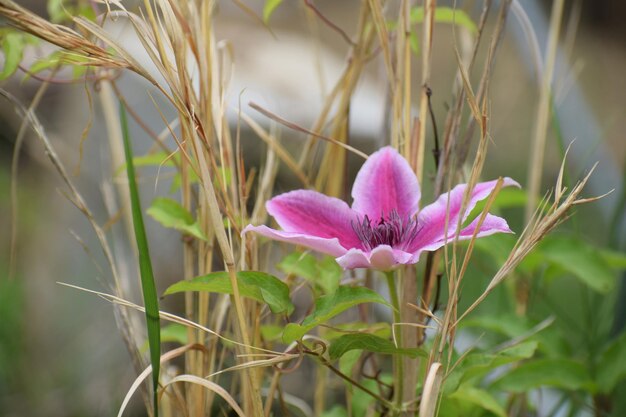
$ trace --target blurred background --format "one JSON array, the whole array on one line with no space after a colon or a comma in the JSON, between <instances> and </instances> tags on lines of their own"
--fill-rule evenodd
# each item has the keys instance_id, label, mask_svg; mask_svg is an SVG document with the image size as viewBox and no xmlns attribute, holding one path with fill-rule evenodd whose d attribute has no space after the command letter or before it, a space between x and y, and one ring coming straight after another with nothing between
<instances>
[{"instance_id":1,"label":"blurred background","mask_svg":"<svg viewBox=\"0 0 626 417\"><path fill-rule=\"evenodd\" d=\"M110 305L97 297L56 284L62 282L105 291L98 246L86 220L64 195L64 187L35 135L27 131L16 169L17 217L11 207L12 157L21 120L9 102L0 101L0 320L0 416L110 416L117 412L121 399L135 378ZM577 210L573 228L585 239L616 251L624 251L626 223L623 201L626 154L626 25L626 3L618 0L567 0L554 83L556 109L564 142L573 142L567 173L575 180L585 174L596 161L600 163L587 191L589 196L616 190L601 201ZM219 2L216 36L232 45L234 66L229 101L268 126L268 121L246 106L252 100L291 121L310 127L345 61L348 47L338 34L319 24L315 33L301 1L291 0L277 8L270 21L271 33L230 1ZM101 225L112 219L105 199L114 181L101 105L91 83L50 84L36 112L67 168ZM525 186L538 97L538 84L532 54L519 21L511 13L497 59L490 90L492 143L484 177L511 176ZM352 101L351 144L367 153L385 144L387 108L385 69L380 59L371 61ZM434 114L442 127L456 70L451 24L435 25L432 84ZM163 229L149 218L147 222L160 292L181 277L179 233ZM151 98L168 108L152 87L128 74L118 80L130 106L158 133L164 126ZM359 0L317 0L314 5L349 34L355 31ZM535 29L541 51L545 50L551 1L525 0L520 2ZM1 85L28 106L42 83L19 71ZM168 190L171 180L167 171L142 170L142 194L146 203ZM554 129L550 129L542 193L553 185L562 159ZM107 28L141 58L140 45L122 21ZM257 164L265 150L259 140L244 130L247 164ZM618 303L606 313L607 327L620 332L625 297L614 296ZM15 279L8 281L12 226L17 228ZM27 51L22 65L26 68L53 49L44 45ZM134 125L135 151L140 154L150 148L150 139ZM457 5L477 20L481 7L481 1L457 1ZM284 128L281 135L288 148L296 149L304 138ZM45 0L18 2L45 17L48 13ZM513 229L519 233L523 226L522 210L511 211ZM297 185L287 176L278 178L279 192ZM245 4L260 15L265 2L246 0ZM582 306L561 299L574 318ZM117 253L128 250L123 240L113 242ZM416 56L413 80L421 79ZM353 176L361 164L355 159L350 169ZM415 108L417 113L419 86L415 81ZM165 308L175 311L181 307L167 302ZM441 1L437 4L452 6L452 2ZM56 77L69 79L68 73Z\"/></svg>"}]
</instances>

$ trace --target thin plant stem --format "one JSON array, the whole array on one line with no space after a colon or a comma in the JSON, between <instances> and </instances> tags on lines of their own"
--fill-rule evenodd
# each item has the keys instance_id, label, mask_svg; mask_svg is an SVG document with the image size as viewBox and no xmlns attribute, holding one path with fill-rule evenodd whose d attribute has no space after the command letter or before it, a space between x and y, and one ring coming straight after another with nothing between
<instances>
[{"instance_id":1,"label":"thin plant stem","mask_svg":"<svg viewBox=\"0 0 626 417\"><path fill-rule=\"evenodd\" d=\"M393 309L393 325L395 340L398 346L402 346L402 333L401 326L395 327L396 324L401 322L400 309L400 304L398 294L395 283L395 276L393 271L387 271L385 274L390 295L390 297ZM403 382L404 373L402 363L402 357L399 355L394 355L393 359L394 391L394 396L396 407L392 415L398 415L402 405Z\"/></svg>"},{"instance_id":2,"label":"thin plant stem","mask_svg":"<svg viewBox=\"0 0 626 417\"><path fill-rule=\"evenodd\" d=\"M422 181L424 170L424 155L428 110L428 102L427 87L430 83L432 50L434 19L436 4L436 0L426 0L423 2L424 14L424 20L422 36L422 77L421 81L422 89L420 96L420 112L419 117L420 123L419 130L416 168L416 173L419 180Z\"/></svg>"},{"instance_id":3,"label":"thin plant stem","mask_svg":"<svg viewBox=\"0 0 626 417\"><path fill-rule=\"evenodd\" d=\"M356 46L356 45L345 31L331 21L313 4L311 0L304 0L305 5L310 9L328 26L339 34L349 45Z\"/></svg>"},{"instance_id":4,"label":"thin plant stem","mask_svg":"<svg viewBox=\"0 0 626 417\"><path fill-rule=\"evenodd\" d=\"M21 149L29 126L27 118L24 118L21 124L15 140L14 148L11 165L11 186L10 190L11 212L10 254L9 261L9 269L8 276L9 280L14 279L17 265L17 250L19 206L17 180L18 176L19 158ZM50 83L45 81L37 91L28 109L31 113L37 108L48 88ZM53 75L57 72L55 68Z\"/></svg>"},{"instance_id":5,"label":"thin plant stem","mask_svg":"<svg viewBox=\"0 0 626 417\"><path fill-rule=\"evenodd\" d=\"M378 401L384 406L390 409L393 409L393 405L383 397L368 388L357 381L346 375L339 370L335 367L327 360L323 356L313 352L305 352L311 354L318 357L323 365L325 366L336 375L349 383L356 388L362 391Z\"/></svg>"},{"instance_id":6,"label":"thin plant stem","mask_svg":"<svg viewBox=\"0 0 626 417\"><path fill-rule=\"evenodd\" d=\"M539 190L540 188L548 125L550 116L550 108L552 92L551 85L553 77L554 71L564 4L563 0L554 1L551 14L550 29L546 54L544 60L545 64L541 87L533 141L531 152L528 180L528 201L526 206L525 215L526 223L530 220L539 200Z\"/></svg>"}]
</instances>

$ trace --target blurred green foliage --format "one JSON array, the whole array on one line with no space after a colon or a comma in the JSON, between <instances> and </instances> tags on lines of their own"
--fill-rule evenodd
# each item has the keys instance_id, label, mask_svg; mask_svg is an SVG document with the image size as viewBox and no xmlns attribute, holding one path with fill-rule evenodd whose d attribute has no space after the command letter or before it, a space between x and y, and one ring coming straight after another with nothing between
<instances>
[{"instance_id":1,"label":"blurred green foliage","mask_svg":"<svg viewBox=\"0 0 626 417\"><path fill-rule=\"evenodd\" d=\"M2 401L3 391L10 385L15 385L21 376L19 369L24 349L22 332L25 324L24 309L24 295L22 281L17 279L9 280L7 276L6 263L0 264L0 382L0 405Z\"/></svg>"}]
</instances>

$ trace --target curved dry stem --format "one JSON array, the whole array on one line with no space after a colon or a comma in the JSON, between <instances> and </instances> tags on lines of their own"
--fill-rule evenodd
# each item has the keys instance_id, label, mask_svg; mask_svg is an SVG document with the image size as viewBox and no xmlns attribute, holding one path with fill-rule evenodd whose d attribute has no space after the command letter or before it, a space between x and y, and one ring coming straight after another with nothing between
<instances>
[{"instance_id":1,"label":"curved dry stem","mask_svg":"<svg viewBox=\"0 0 626 417\"><path fill-rule=\"evenodd\" d=\"M11 165L11 184L10 188L11 216L10 249L8 280L14 279L17 265L17 238L18 240L19 205L17 192L19 157L27 129L29 125L27 122L29 120L26 116L22 121L14 143L14 147ZM44 82L37 91L28 109L28 113L33 114L50 84L49 82Z\"/></svg>"},{"instance_id":2,"label":"curved dry stem","mask_svg":"<svg viewBox=\"0 0 626 417\"><path fill-rule=\"evenodd\" d=\"M284 119L253 102L249 102L249 106L267 117L284 125L294 130L309 134L310 135L322 139L339 146L365 159L368 159L368 155L361 151L345 143L335 139L315 133L314 131L307 129L285 119Z\"/></svg>"},{"instance_id":3,"label":"curved dry stem","mask_svg":"<svg viewBox=\"0 0 626 417\"><path fill-rule=\"evenodd\" d=\"M118 412L117 417L122 417L123 414L134 394L141 385L152 372L152 367L150 364L135 380L127 392ZM204 346L197 344L188 344L161 355L160 362L162 364L167 362L181 355L190 350L196 350L205 351Z\"/></svg>"},{"instance_id":4,"label":"curved dry stem","mask_svg":"<svg viewBox=\"0 0 626 417\"><path fill-rule=\"evenodd\" d=\"M419 417L434 417L436 414L440 391L442 386L443 376L443 369L442 364L438 362L434 362L430 367L425 382L419 409Z\"/></svg>"},{"instance_id":5,"label":"curved dry stem","mask_svg":"<svg viewBox=\"0 0 626 417\"><path fill-rule=\"evenodd\" d=\"M246 417L243 411L229 393L223 388L219 385L215 383L199 377L192 375L181 375L174 378L170 381L164 384L164 388L172 384L179 382L187 382L203 386L218 395L225 400L240 417Z\"/></svg>"},{"instance_id":6,"label":"curved dry stem","mask_svg":"<svg viewBox=\"0 0 626 417\"><path fill-rule=\"evenodd\" d=\"M228 338L206 327L198 324L192 321L164 311L159 311L159 315L161 319L201 330L226 342L237 346L250 348L262 352L274 355L280 355L283 353L253 346L247 346L244 344ZM70 284L61 282L56 282L61 285L97 295L105 300L121 306L134 309L140 312L145 312L145 308L141 306L116 296Z\"/></svg>"}]
</instances>

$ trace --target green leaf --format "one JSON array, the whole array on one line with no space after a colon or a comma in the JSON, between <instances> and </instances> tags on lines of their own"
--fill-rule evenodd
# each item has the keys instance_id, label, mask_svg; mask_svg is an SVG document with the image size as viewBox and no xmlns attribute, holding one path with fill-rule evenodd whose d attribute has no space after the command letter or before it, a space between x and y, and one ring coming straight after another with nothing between
<instances>
[{"instance_id":1,"label":"green leaf","mask_svg":"<svg viewBox=\"0 0 626 417\"><path fill-rule=\"evenodd\" d=\"M492 209L512 208L523 207L527 204L528 198L527 192L525 190L513 187L509 187L501 189L492 205Z\"/></svg>"},{"instance_id":2,"label":"green leaf","mask_svg":"<svg viewBox=\"0 0 626 417\"><path fill-rule=\"evenodd\" d=\"M139 156L135 156L133 159L133 163L135 167L144 166L174 166L174 160L177 155L171 156L165 152L161 151L160 152L148 153L150 154ZM115 175L118 175L122 171L126 169L126 164L124 164L116 170Z\"/></svg>"},{"instance_id":3,"label":"green leaf","mask_svg":"<svg viewBox=\"0 0 626 417\"><path fill-rule=\"evenodd\" d=\"M626 269L626 253L622 252L613 251L608 249L599 249L600 254L604 259L608 265L612 268L620 270Z\"/></svg>"},{"instance_id":4,"label":"green leaf","mask_svg":"<svg viewBox=\"0 0 626 417\"><path fill-rule=\"evenodd\" d=\"M505 262L515 244L516 238L508 234L497 234L481 239L476 239L474 244L476 248L493 259L495 264L499 266Z\"/></svg>"},{"instance_id":5,"label":"green leaf","mask_svg":"<svg viewBox=\"0 0 626 417\"><path fill-rule=\"evenodd\" d=\"M2 49L4 53L4 67L0 75L0 80L4 80L14 74L18 67L22 59L25 44L23 35L15 32L7 32L2 39Z\"/></svg>"},{"instance_id":6,"label":"green leaf","mask_svg":"<svg viewBox=\"0 0 626 417\"><path fill-rule=\"evenodd\" d=\"M531 358L534 354L538 345L536 341L527 341L502 350L496 353L478 352L468 354L446 379L444 386L444 391L449 393L455 391L461 383L473 379L481 378L497 368L504 365L517 362L521 360Z\"/></svg>"},{"instance_id":7,"label":"green leaf","mask_svg":"<svg viewBox=\"0 0 626 417\"><path fill-rule=\"evenodd\" d=\"M86 74L87 70L88 70L88 66L80 65L74 65L72 68L72 76L74 79L78 79Z\"/></svg>"},{"instance_id":8,"label":"green leaf","mask_svg":"<svg viewBox=\"0 0 626 417\"><path fill-rule=\"evenodd\" d=\"M472 316L471 318L463 320L460 324L460 328L475 328L487 330L504 336L510 339L521 337L533 331L533 328L539 324L537 321L511 314L501 314L496 316L492 315L488 315ZM539 348L542 352L551 357L566 356L571 354L567 343L557 328L551 326L533 335L531 339L539 342Z\"/></svg>"},{"instance_id":9,"label":"green leaf","mask_svg":"<svg viewBox=\"0 0 626 417\"><path fill-rule=\"evenodd\" d=\"M65 0L47 0L47 10L50 21L54 23L58 23L64 21L67 17L67 13L64 7L63 2Z\"/></svg>"},{"instance_id":10,"label":"green leaf","mask_svg":"<svg viewBox=\"0 0 626 417\"><path fill-rule=\"evenodd\" d=\"M293 252L286 256L277 266L281 270L286 273L296 275L311 281L314 281L317 273L317 268L316 266L317 262L316 258L308 253L298 252Z\"/></svg>"},{"instance_id":11,"label":"green leaf","mask_svg":"<svg viewBox=\"0 0 626 417\"><path fill-rule=\"evenodd\" d=\"M495 211L501 209L515 208L524 207L528 199L526 191L513 187L508 187L500 190L492 204L490 210ZM471 219L481 214L484 209L487 202L486 199L478 202L468 217Z\"/></svg>"},{"instance_id":12,"label":"green leaf","mask_svg":"<svg viewBox=\"0 0 626 417\"><path fill-rule=\"evenodd\" d=\"M284 326L275 325L271 324L263 325L260 328L261 335L264 341L268 342L273 341L278 341L281 337Z\"/></svg>"},{"instance_id":13,"label":"green leaf","mask_svg":"<svg viewBox=\"0 0 626 417\"><path fill-rule=\"evenodd\" d=\"M606 261L595 247L583 241L572 236L565 237L554 237L546 238L539 246L540 254L547 260L557 265L564 270L576 277L590 288L600 293L607 294L615 288L616 278L616 274L609 266Z\"/></svg>"},{"instance_id":14,"label":"green leaf","mask_svg":"<svg viewBox=\"0 0 626 417\"><path fill-rule=\"evenodd\" d=\"M498 366L520 360L525 359L531 358L535 353L537 349L538 345L538 341L525 341L506 348L496 353L494 361L495 365Z\"/></svg>"},{"instance_id":15,"label":"green leaf","mask_svg":"<svg viewBox=\"0 0 626 417\"><path fill-rule=\"evenodd\" d=\"M271 16L277 7L281 4L283 0L266 0L266 1L263 8L263 19L266 24L268 23Z\"/></svg>"},{"instance_id":16,"label":"green leaf","mask_svg":"<svg viewBox=\"0 0 626 417\"><path fill-rule=\"evenodd\" d=\"M180 172L176 172L174 176L170 187L169 192L172 193L176 192L181 187L182 183L182 176ZM199 178L194 170L190 169L187 173L187 182L190 184L195 184L199 182Z\"/></svg>"},{"instance_id":17,"label":"green leaf","mask_svg":"<svg viewBox=\"0 0 626 417\"><path fill-rule=\"evenodd\" d=\"M145 155L133 157L133 162L135 166L175 166L175 160L177 155L172 156L164 151L159 151Z\"/></svg>"},{"instance_id":18,"label":"green leaf","mask_svg":"<svg viewBox=\"0 0 626 417\"><path fill-rule=\"evenodd\" d=\"M156 219L167 227L180 227L179 223L186 225L190 224L194 222L193 216L175 200L168 198L156 198L152 205L148 210Z\"/></svg>"},{"instance_id":19,"label":"green leaf","mask_svg":"<svg viewBox=\"0 0 626 417\"><path fill-rule=\"evenodd\" d=\"M331 294L320 297L315 304L315 309L312 314L306 317L300 325L293 323L289 323L285 328L283 335L283 342L290 343L300 338L310 330L319 325L325 323L331 318L356 305L364 303L377 303L389 306L386 300L379 294L367 288L363 287L339 286L334 294Z\"/></svg>"},{"instance_id":20,"label":"green leaf","mask_svg":"<svg viewBox=\"0 0 626 417\"><path fill-rule=\"evenodd\" d=\"M527 341L509 347L493 354L487 354L481 353L475 355L480 356L486 361L484 365L481 364L481 359L477 358L476 365L471 369L467 369L464 376L483 375L493 370L498 367L530 358L535 354L539 343L535 341Z\"/></svg>"},{"instance_id":21,"label":"green leaf","mask_svg":"<svg viewBox=\"0 0 626 417\"><path fill-rule=\"evenodd\" d=\"M61 64L61 60L63 56L63 51L55 51L49 55L39 59L34 62L29 68L29 72L35 74L45 70L51 69ZM31 76L27 73L23 79L27 79Z\"/></svg>"},{"instance_id":22,"label":"green leaf","mask_svg":"<svg viewBox=\"0 0 626 417\"><path fill-rule=\"evenodd\" d=\"M215 188L220 188L225 184L227 185L231 183L232 178L232 174L231 170L227 167L218 167L217 170L217 174L214 179L214 184Z\"/></svg>"},{"instance_id":23,"label":"green leaf","mask_svg":"<svg viewBox=\"0 0 626 417\"><path fill-rule=\"evenodd\" d=\"M132 161L133 155L124 105L120 101L120 120L123 136L125 156L127 165L127 174L135 236L139 257L139 262L142 292L144 300L146 320L152 370L154 416L158 417L158 396L160 365L160 322L158 300L149 251L149 247L142 216L142 212L135 174L134 166Z\"/></svg>"},{"instance_id":24,"label":"green leaf","mask_svg":"<svg viewBox=\"0 0 626 417\"><path fill-rule=\"evenodd\" d=\"M272 312L277 314L282 313L290 314L293 311L294 307L290 299L288 286L283 282L277 278L269 274L256 271L242 271L236 273L241 296L253 299L262 303L267 304ZM226 294L233 294L230 278L228 272L224 271L218 271L206 275L197 277L190 280L181 281L172 285L165 291L164 295L190 291L197 291L212 292Z\"/></svg>"},{"instance_id":25,"label":"green leaf","mask_svg":"<svg viewBox=\"0 0 626 417\"><path fill-rule=\"evenodd\" d=\"M332 256L325 256L317 263L317 267L319 274L317 282L325 294L330 294L335 292L339 286L343 274L343 270Z\"/></svg>"},{"instance_id":26,"label":"green leaf","mask_svg":"<svg viewBox=\"0 0 626 417\"><path fill-rule=\"evenodd\" d=\"M373 403L377 401L367 393L357 388L352 390L351 402L352 414L354 416L363 417L367 415L368 410L374 406ZM371 379L361 380L361 384L372 391L380 393L381 388L377 382ZM381 379L383 379L385 383L390 383L389 378L384 378L385 374L383 374Z\"/></svg>"},{"instance_id":27,"label":"green leaf","mask_svg":"<svg viewBox=\"0 0 626 417\"><path fill-rule=\"evenodd\" d=\"M437 417L455 417L464 416L469 411L463 410L459 401L448 400L448 397L444 397L440 402L439 408L438 410Z\"/></svg>"},{"instance_id":28,"label":"green leaf","mask_svg":"<svg viewBox=\"0 0 626 417\"><path fill-rule=\"evenodd\" d=\"M476 327L480 329L485 329L505 336L509 338L515 338L529 331L533 327L526 318L524 318L514 315L503 314L497 316L485 314L486 315L473 316L460 322L459 328L469 328Z\"/></svg>"},{"instance_id":29,"label":"green leaf","mask_svg":"<svg viewBox=\"0 0 626 417\"><path fill-rule=\"evenodd\" d=\"M188 328L180 324L174 323L162 327L161 332L161 342L176 342L183 345L188 343Z\"/></svg>"},{"instance_id":30,"label":"green leaf","mask_svg":"<svg viewBox=\"0 0 626 417\"><path fill-rule=\"evenodd\" d=\"M622 333L621 336L611 342L601 354L597 369L596 378L599 392L606 394L611 393L618 383L626 379L626 333Z\"/></svg>"},{"instance_id":31,"label":"green leaf","mask_svg":"<svg viewBox=\"0 0 626 417\"><path fill-rule=\"evenodd\" d=\"M48 16L49 16L51 22L56 23L61 23L72 20L72 16L79 16L95 22L95 12L93 8L88 5L82 5L64 4L67 0L48 0L47 5Z\"/></svg>"},{"instance_id":32,"label":"green leaf","mask_svg":"<svg viewBox=\"0 0 626 417\"><path fill-rule=\"evenodd\" d=\"M473 34L477 34L478 30L476 25L466 12L448 7L436 7L434 19L436 23L449 23L466 28ZM411 9L410 20L412 24L422 23L424 19L424 8L420 6Z\"/></svg>"},{"instance_id":33,"label":"green leaf","mask_svg":"<svg viewBox=\"0 0 626 417\"><path fill-rule=\"evenodd\" d=\"M469 386L463 386L449 397L459 401L473 404L478 406L485 410L489 411L499 417L507 417L507 413L504 409L490 393L484 390Z\"/></svg>"},{"instance_id":34,"label":"green leaf","mask_svg":"<svg viewBox=\"0 0 626 417\"><path fill-rule=\"evenodd\" d=\"M335 325L331 328L326 328L324 332L324 340L332 341L348 333L369 333L384 338L391 338L391 327L389 323L385 322L372 323L356 322L350 322Z\"/></svg>"},{"instance_id":35,"label":"green leaf","mask_svg":"<svg viewBox=\"0 0 626 417\"><path fill-rule=\"evenodd\" d=\"M294 323L288 323L285 327L283 331L282 339L284 343L288 344L292 342L301 338L308 330L302 326L298 324Z\"/></svg>"},{"instance_id":36,"label":"green leaf","mask_svg":"<svg viewBox=\"0 0 626 417\"><path fill-rule=\"evenodd\" d=\"M321 414L321 417L347 417L348 415L347 411L344 406L336 405L329 410L325 411Z\"/></svg>"},{"instance_id":37,"label":"green leaf","mask_svg":"<svg viewBox=\"0 0 626 417\"><path fill-rule=\"evenodd\" d=\"M198 223L186 209L176 201L169 198L159 197L153 201L152 205L146 212L165 227L169 228L173 228L202 240L207 240L206 236L201 229Z\"/></svg>"},{"instance_id":38,"label":"green leaf","mask_svg":"<svg viewBox=\"0 0 626 417\"><path fill-rule=\"evenodd\" d=\"M343 271L334 258L327 256L320 260L308 253L294 252L284 258L277 266L279 269L288 274L292 274L303 278L312 283L315 287L319 287L324 294L332 294L337 290Z\"/></svg>"},{"instance_id":39,"label":"green leaf","mask_svg":"<svg viewBox=\"0 0 626 417\"><path fill-rule=\"evenodd\" d=\"M521 364L499 379L494 382L494 388L513 392L525 392L529 390L545 386L549 386L567 390L592 389L593 385L588 372L584 365L579 362L573 360L561 358L547 358L526 362Z\"/></svg>"},{"instance_id":40,"label":"green leaf","mask_svg":"<svg viewBox=\"0 0 626 417\"><path fill-rule=\"evenodd\" d=\"M174 323L165 326L161 328L160 337L161 343L170 342L175 342L183 345L188 343L188 328L180 324ZM147 340L141 347L140 351L143 355L149 348L149 344Z\"/></svg>"},{"instance_id":41,"label":"green leaf","mask_svg":"<svg viewBox=\"0 0 626 417\"><path fill-rule=\"evenodd\" d=\"M339 370L345 375L352 375L353 370L359 359L361 355L362 351L360 350L352 350L345 353L339 360ZM346 381L347 385L350 383Z\"/></svg>"},{"instance_id":42,"label":"green leaf","mask_svg":"<svg viewBox=\"0 0 626 417\"><path fill-rule=\"evenodd\" d=\"M94 8L89 4L84 4L82 5L78 5L73 9L71 14L75 16L80 16L80 17L91 21L96 23L97 17L96 12Z\"/></svg>"},{"instance_id":43,"label":"green leaf","mask_svg":"<svg viewBox=\"0 0 626 417\"><path fill-rule=\"evenodd\" d=\"M426 354L422 349L414 348L397 348L393 342L388 339L382 338L372 334L366 333L354 333L342 336L332 343L329 349L329 355L331 360L339 359L345 353L355 349L384 354L399 354L408 356L414 358L420 356L426 356Z\"/></svg>"},{"instance_id":44,"label":"green leaf","mask_svg":"<svg viewBox=\"0 0 626 417\"><path fill-rule=\"evenodd\" d=\"M74 74L82 74L87 69L86 65L88 62L88 58L83 57L65 51L57 50L49 55L39 59L32 64L29 69L29 73L26 73L23 78L23 81L28 80L31 74L36 74L45 70L52 70L63 65L70 65L75 67Z\"/></svg>"}]
</instances>

